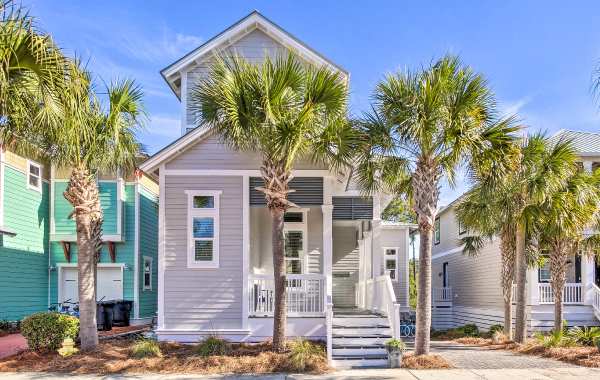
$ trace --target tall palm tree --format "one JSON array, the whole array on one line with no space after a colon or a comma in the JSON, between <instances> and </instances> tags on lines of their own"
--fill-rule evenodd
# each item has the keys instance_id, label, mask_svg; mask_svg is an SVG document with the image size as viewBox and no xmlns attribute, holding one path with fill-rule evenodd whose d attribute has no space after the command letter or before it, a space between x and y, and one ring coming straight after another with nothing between
<instances>
[{"instance_id":1,"label":"tall palm tree","mask_svg":"<svg viewBox=\"0 0 600 380\"><path fill-rule=\"evenodd\" d=\"M554 301L554 327L555 331L562 329L563 291L566 280L566 272L569 259L578 254L580 249L593 251L599 247L590 247L599 239L594 235L585 234L586 229L597 223L600 212L600 172L593 174L575 171L575 162L572 162L574 174L569 177L565 186L554 193L541 207L540 219L541 219L539 234L541 247L549 252L551 279Z\"/></svg>"},{"instance_id":2,"label":"tall palm tree","mask_svg":"<svg viewBox=\"0 0 600 380\"><path fill-rule=\"evenodd\" d=\"M446 56L424 69L389 75L377 85L374 95L374 110L359 123L357 128L362 143L357 151L358 179L363 189L368 192L383 190L393 194L410 193L417 217L420 239L417 318L416 355L427 354L429 350L431 319L431 264L432 234L437 211L440 183L444 175L452 184L457 170L462 165L469 171L501 173L512 148L514 138L512 134L516 129L509 120L498 121L496 117L496 107L493 95L484 78L469 67L463 65L457 57Z\"/></svg>"},{"instance_id":3,"label":"tall palm tree","mask_svg":"<svg viewBox=\"0 0 600 380\"><path fill-rule=\"evenodd\" d=\"M502 289L504 306L504 333L512 341L512 287L515 269L516 233L515 216L512 203L508 197L500 195L501 188L495 187L494 191L486 188L487 183L477 182L474 188L466 194L456 208L457 218L469 231L469 235L460 240L464 244L463 253L472 256L476 256L492 236L499 236L500 240L501 272L500 280Z\"/></svg>"},{"instance_id":4,"label":"tall palm tree","mask_svg":"<svg viewBox=\"0 0 600 380\"><path fill-rule=\"evenodd\" d=\"M264 181L264 187L256 188L265 194L267 206L272 216L272 242L275 294L273 342L274 351L284 350L286 321L285 274L283 222L284 212L295 205L288 200L289 186L295 162L301 158L309 158L316 162L327 162L335 167L348 162L351 155L350 145L352 130L346 121L347 88L344 77L340 73L325 67L316 68L297 59L292 52L287 55L271 58L267 56L261 64L253 64L239 57L221 57L216 59L208 75L195 86L190 97L190 103L199 115L198 125L212 126L225 143L237 150L257 152L263 157L260 171Z\"/></svg>"},{"instance_id":5,"label":"tall palm tree","mask_svg":"<svg viewBox=\"0 0 600 380\"><path fill-rule=\"evenodd\" d=\"M2 1L0 5L0 143L11 146L17 143L18 136L14 135L14 129L35 125L39 126L57 121L59 114L57 99L64 77L65 59L60 50L52 41L50 37L39 31L33 17L29 15L25 9L12 1ZM19 146L18 149L25 149L25 146Z\"/></svg>"}]
</instances>

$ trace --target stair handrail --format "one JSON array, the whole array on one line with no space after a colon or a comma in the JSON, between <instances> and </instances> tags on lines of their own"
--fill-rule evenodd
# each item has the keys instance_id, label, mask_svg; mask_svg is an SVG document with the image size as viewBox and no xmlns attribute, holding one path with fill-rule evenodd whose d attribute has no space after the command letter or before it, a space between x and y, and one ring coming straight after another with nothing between
<instances>
[{"instance_id":1,"label":"stair handrail","mask_svg":"<svg viewBox=\"0 0 600 380\"><path fill-rule=\"evenodd\" d=\"M326 305L326 345L327 357L328 365L332 365L333 334L333 303L329 302Z\"/></svg>"},{"instance_id":2,"label":"stair handrail","mask_svg":"<svg viewBox=\"0 0 600 380\"><path fill-rule=\"evenodd\" d=\"M596 284L592 284L593 297L592 301L592 305L596 312L600 313L600 286L599 288Z\"/></svg>"},{"instance_id":3,"label":"stair handrail","mask_svg":"<svg viewBox=\"0 0 600 380\"><path fill-rule=\"evenodd\" d=\"M380 283L383 282L383 294L381 294L383 303L385 304L385 310L391 329L393 338L398 339L400 338L400 303L397 302L395 293L391 279L388 275L383 275L376 278L376 282Z\"/></svg>"}]
</instances>

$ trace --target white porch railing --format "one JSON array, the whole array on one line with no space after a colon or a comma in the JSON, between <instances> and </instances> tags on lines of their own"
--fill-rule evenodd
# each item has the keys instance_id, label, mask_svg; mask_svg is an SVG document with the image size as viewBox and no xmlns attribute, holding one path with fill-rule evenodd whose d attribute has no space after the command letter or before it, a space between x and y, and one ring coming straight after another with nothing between
<instances>
[{"instance_id":1,"label":"white porch railing","mask_svg":"<svg viewBox=\"0 0 600 380\"><path fill-rule=\"evenodd\" d=\"M597 285L593 284L592 285L592 290L593 294L592 301L592 305L596 313L600 313L600 289Z\"/></svg>"},{"instance_id":2,"label":"white porch railing","mask_svg":"<svg viewBox=\"0 0 600 380\"><path fill-rule=\"evenodd\" d=\"M287 285L286 289L287 311L289 316L323 316L325 312L325 276L318 274L310 274L292 275L290 274L286 276ZM273 316L274 308L274 301L275 289L273 276L265 275L249 275L249 316Z\"/></svg>"},{"instance_id":3,"label":"white porch railing","mask_svg":"<svg viewBox=\"0 0 600 380\"><path fill-rule=\"evenodd\" d=\"M451 302L453 297L452 288L450 287L442 287L438 288L432 288L432 298L433 302Z\"/></svg>"},{"instance_id":4,"label":"white porch railing","mask_svg":"<svg viewBox=\"0 0 600 380\"><path fill-rule=\"evenodd\" d=\"M583 285L580 283L566 283L564 286L562 299L564 304L583 304ZM551 284L549 283L538 283L539 295L539 304L554 304L554 296Z\"/></svg>"},{"instance_id":5,"label":"white porch railing","mask_svg":"<svg viewBox=\"0 0 600 380\"><path fill-rule=\"evenodd\" d=\"M400 304L396 302L396 298L391 279L388 275L383 275L373 279L369 279L363 282L359 282L356 286L357 300L357 304L359 308L367 309L387 316L392 332L393 338L400 338Z\"/></svg>"}]
</instances>

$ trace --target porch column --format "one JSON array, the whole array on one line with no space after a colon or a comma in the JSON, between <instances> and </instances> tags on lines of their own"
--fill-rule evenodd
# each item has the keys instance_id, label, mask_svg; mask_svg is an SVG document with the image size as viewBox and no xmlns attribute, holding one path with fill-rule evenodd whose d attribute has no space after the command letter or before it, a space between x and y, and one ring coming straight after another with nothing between
<instances>
[{"instance_id":1,"label":"porch column","mask_svg":"<svg viewBox=\"0 0 600 380\"><path fill-rule=\"evenodd\" d=\"M245 175L242 180L243 192L242 201L243 219L242 223L243 227L242 246L242 263L243 267L242 272L242 329L248 329L249 305L249 298L250 294L248 284L249 269L250 267L249 261L250 253L250 216L249 193L249 176Z\"/></svg>"},{"instance_id":2,"label":"porch column","mask_svg":"<svg viewBox=\"0 0 600 380\"><path fill-rule=\"evenodd\" d=\"M526 297L528 297L528 305L539 305L539 299L538 268L537 267L533 268L529 268L527 271L527 293Z\"/></svg>"},{"instance_id":3,"label":"porch column","mask_svg":"<svg viewBox=\"0 0 600 380\"><path fill-rule=\"evenodd\" d=\"M581 256L581 272L582 294L582 300L584 304L589 305L593 304L593 294L592 287L595 282L595 261L593 256Z\"/></svg>"},{"instance_id":4,"label":"porch column","mask_svg":"<svg viewBox=\"0 0 600 380\"><path fill-rule=\"evenodd\" d=\"M373 279L383 274L383 262L381 245L380 241L381 225L381 196L379 193L373 196L373 209L372 232L372 239L371 243L372 249L372 269Z\"/></svg>"},{"instance_id":5,"label":"porch column","mask_svg":"<svg viewBox=\"0 0 600 380\"><path fill-rule=\"evenodd\" d=\"M332 295L332 256L333 252L332 239L332 214L333 210L332 199L332 178L328 177L323 177L323 203L322 207L323 227L323 273L326 279L326 283L325 302L328 304L333 302Z\"/></svg>"}]
</instances>

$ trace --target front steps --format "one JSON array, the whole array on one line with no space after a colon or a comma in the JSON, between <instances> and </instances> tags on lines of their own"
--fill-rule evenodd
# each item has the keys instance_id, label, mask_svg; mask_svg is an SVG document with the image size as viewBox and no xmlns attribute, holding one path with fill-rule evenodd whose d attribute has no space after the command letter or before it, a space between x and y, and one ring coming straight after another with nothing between
<instances>
[{"instance_id":1,"label":"front steps","mask_svg":"<svg viewBox=\"0 0 600 380\"><path fill-rule=\"evenodd\" d=\"M332 328L333 332L332 339L332 351L333 367L340 368L381 367L387 367L387 353L385 349L385 342L392 337L391 329L387 318L367 311L361 311L353 309L335 310L332 322Z\"/></svg>"}]
</instances>

